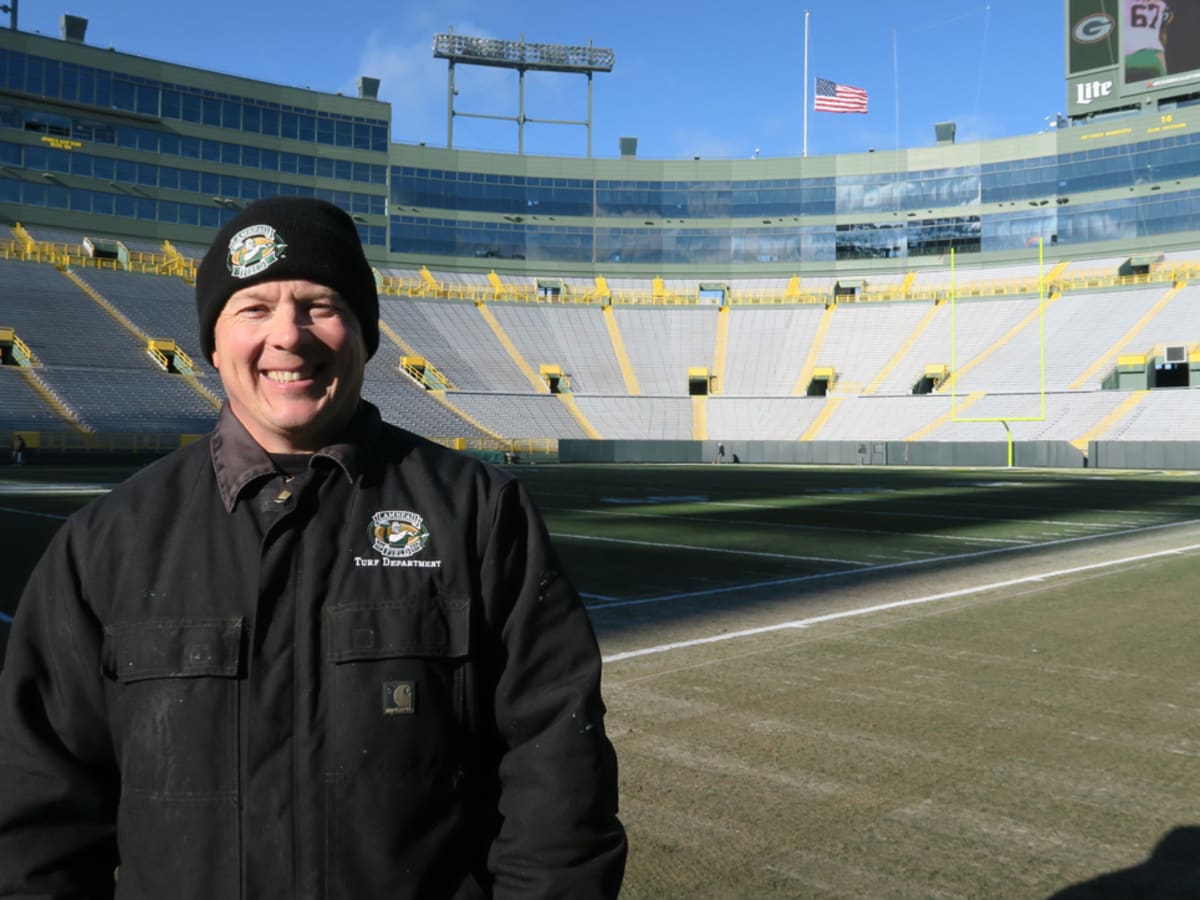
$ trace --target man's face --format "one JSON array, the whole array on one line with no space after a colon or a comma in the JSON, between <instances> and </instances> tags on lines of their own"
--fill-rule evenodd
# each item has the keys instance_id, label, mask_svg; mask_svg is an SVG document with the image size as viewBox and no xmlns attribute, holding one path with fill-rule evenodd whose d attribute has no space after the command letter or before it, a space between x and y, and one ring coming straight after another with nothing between
<instances>
[{"instance_id":1,"label":"man's face","mask_svg":"<svg viewBox=\"0 0 1200 900\"><path fill-rule=\"evenodd\" d=\"M255 440L268 452L313 452L339 438L353 416L360 396L367 354L359 323L347 303L331 288L304 280L266 281L240 290L229 297L214 327L215 348L212 361L219 374L233 412Z\"/></svg>"}]
</instances>

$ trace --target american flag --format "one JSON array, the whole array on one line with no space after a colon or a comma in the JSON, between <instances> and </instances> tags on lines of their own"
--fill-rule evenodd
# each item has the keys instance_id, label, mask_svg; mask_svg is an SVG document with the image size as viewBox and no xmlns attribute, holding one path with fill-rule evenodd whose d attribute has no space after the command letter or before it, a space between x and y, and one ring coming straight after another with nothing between
<instances>
[{"instance_id":1,"label":"american flag","mask_svg":"<svg viewBox=\"0 0 1200 900\"><path fill-rule=\"evenodd\" d=\"M813 111L845 113L855 112L864 113L868 112L868 95L865 89L840 84L821 78L817 78Z\"/></svg>"}]
</instances>

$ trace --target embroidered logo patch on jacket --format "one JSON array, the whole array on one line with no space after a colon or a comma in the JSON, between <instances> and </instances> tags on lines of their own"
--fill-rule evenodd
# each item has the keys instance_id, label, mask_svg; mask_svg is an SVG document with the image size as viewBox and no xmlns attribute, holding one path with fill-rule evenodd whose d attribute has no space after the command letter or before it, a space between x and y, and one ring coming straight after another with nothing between
<instances>
[{"instance_id":1,"label":"embroidered logo patch on jacket","mask_svg":"<svg viewBox=\"0 0 1200 900\"><path fill-rule=\"evenodd\" d=\"M372 518L370 528L373 548L384 557L396 559L411 557L424 549L430 537L429 531L425 528L422 517L414 512L390 510L377 512Z\"/></svg>"}]
</instances>

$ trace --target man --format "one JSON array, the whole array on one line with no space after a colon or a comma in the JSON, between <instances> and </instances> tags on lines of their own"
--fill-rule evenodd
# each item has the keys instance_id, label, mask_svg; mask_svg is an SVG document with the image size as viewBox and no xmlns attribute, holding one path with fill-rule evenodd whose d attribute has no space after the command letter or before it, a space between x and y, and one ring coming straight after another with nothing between
<instances>
[{"instance_id":1,"label":"man","mask_svg":"<svg viewBox=\"0 0 1200 900\"><path fill-rule=\"evenodd\" d=\"M1164 0L1123 0L1123 16L1121 37L1125 71L1125 83L1131 83L1150 80L1164 76L1167 72L1165 53L1168 26L1172 18L1172 7Z\"/></svg>"},{"instance_id":2,"label":"man","mask_svg":"<svg viewBox=\"0 0 1200 900\"><path fill-rule=\"evenodd\" d=\"M250 205L221 230L198 270L196 289L202 348L218 371L228 399L212 435L160 461L70 519L47 549L20 602L0 683L0 896L231 900L237 898L612 897L622 881L626 843L617 815L615 756L603 730L599 653L585 610L557 564L542 521L519 483L499 471L389 425L360 396L365 364L379 343L377 288L351 219L333 205L277 197Z\"/></svg>"}]
</instances>

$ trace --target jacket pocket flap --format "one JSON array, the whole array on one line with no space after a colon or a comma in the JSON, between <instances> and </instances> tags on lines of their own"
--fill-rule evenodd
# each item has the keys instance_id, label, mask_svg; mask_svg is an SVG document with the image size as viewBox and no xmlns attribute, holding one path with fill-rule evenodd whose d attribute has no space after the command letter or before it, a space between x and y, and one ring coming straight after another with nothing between
<instances>
[{"instance_id":1,"label":"jacket pocket flap","mask_svg":"<svg viewBox=\"0 0 1200 900\"><path fill-rule=\"evenodd\" d=\"M449 658L466 656L469 648L469 601L465 598L432 597L425 599L364 607L344 605L325 609L328 634L327 660L335 662L403 656Z\"/></svg>"},{"instance_id":2,"label":"jacket pocket flap","mask_svg":"<svg viewBox=\"0 0 1200 900\"><path fill-rule=\"evenodd\" d=\"M105 627L102 663L105 674L121 682L133 682L154 678L189 677L237 677L239 673L243 623L241 619L175 621L163 620L114 625Z\"/></svg>"}]
</instances>

